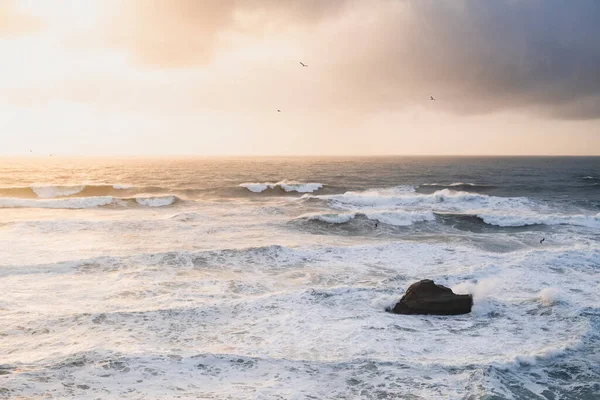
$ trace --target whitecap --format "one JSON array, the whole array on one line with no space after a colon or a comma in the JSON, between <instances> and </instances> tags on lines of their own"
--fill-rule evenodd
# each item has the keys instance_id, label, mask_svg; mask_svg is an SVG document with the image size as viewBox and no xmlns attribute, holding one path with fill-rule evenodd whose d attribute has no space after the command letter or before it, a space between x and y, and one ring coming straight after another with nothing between
<instances>
[{"instance_id":1,"label":"whitecap","mask_svg":"<svg viewBox=\"0 0 600 400\"><path fill-rule=\"evenodd\" d=\"M31 188L34 192L40 198L49 198L64 197L72 195L77 194L84 190L86 186L85 185L71 186L63 186L41 185L32 185Z\"/></svg>"},{"instance_id":2,"label":"whitecap","mask_svg":"<svg viewBox=\"0 0 600 400\"><path fill-rule=\"evenodd\" d=\"M133 189L134 187L133 185L125 184L115 184L111 186L116 190L122 190Z\"/></svg>"},{"instance_id":3,"label":"whitecap","mask_svg":"<svg viewBox=\"0 0 600 400\"><path fill-rule=\"evenodd\" d=\"M160 207L169 206L176 202L179 199L175 196L160 196L158 197L136 197L135 199L138 204L143 206L152 207Z\"/></svg>"},{"instance_id":4,"label":"whitecap","mask_svg":"<svg viewBox=\"0 0 600 400\"><path fill-rule=\"evenodd\" d=\"M100 197L87 197L63 199L49 199L39 200L15 198L0 198L0 208L41 208L64 209L77 209L92 208L110 204L115 200L110 196L102 196Z\"/></svg>"},{"instance_id":5,"label":"whitecap","mask_svg":"<svg viewBox=\"0 0 600 400\"><path fill-rule=\"evenodd\" d=\"M311 193L316 191L320 189L324 186L322 183L305 183L293 181L284 180L274 183L269 182L261 183L242 183L237 186L245 188L252 192L257 193L263 192L268 189L274 189L278 188L282 189L286 192Z\"/></svg>"}]
</instances>

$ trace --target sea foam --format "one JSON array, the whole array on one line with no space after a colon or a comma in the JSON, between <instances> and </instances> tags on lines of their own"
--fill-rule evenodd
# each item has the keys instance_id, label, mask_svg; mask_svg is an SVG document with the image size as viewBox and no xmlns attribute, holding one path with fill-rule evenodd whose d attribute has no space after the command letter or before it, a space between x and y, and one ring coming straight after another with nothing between
<instances>
[{"instance_id":1,"label":"sea foam","mask_svg":"<svg viewBox=\"0 0 600 400\"><path fill-rule=\"evenodd\" d=\"M36 185L32 185L31 188L34 192L39 198L49 198L64 197L69 196L80 193L85 189L86 185L70 186L54 186Z\"/></svg>"},{"instance_id":2,"label":"sea foam","mask_svg":"<svg viewBox=\"0 0 600 400\"><path fill-rule=\"evenodd\" d=\"M268 189L275 189L279 188L287 192L310 193L314 192L322 188L324 184L318 183L305 183L283 180L276 183L272 183L268 182L264 183L243 183L239 184L239 186L247 189L252 192L257 193L261 193Z\"/></svg>"}]
</instances>

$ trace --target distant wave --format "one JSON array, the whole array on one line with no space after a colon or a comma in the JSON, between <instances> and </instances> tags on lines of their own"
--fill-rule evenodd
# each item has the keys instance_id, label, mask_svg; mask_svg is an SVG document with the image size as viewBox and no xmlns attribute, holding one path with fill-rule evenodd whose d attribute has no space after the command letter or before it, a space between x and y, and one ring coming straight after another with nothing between
<instances>
[{"instance_id":1,"label":"distant wave","mask_svg":"<svg viewBox=\"0 0 600 400\"><path fill-rule=\"evenodd\" d=\"M523 227L537 225L571 225L595 228L600 228L600 212L596 215L535 214L479 213L475 214L465 213L444 213L429 211L415 211L389 210L391 211L371 212L315 213L302 215L296 218L297 221L316 221L329 224L345 224L360 218L363 218L394 226L409 226L415 223L433 221L438 219L442 222L452 225L457 224L467 224L464 226L486 225L500 227Z\"/></svg>"},{"instance_id":2,"label":"distant wave","mask_svg":"<svg viewBox=\"0 0 600 400\"><path fill-rule=\"evenodd\" d=\"M498 197L481 194L443 189L430 194L418 194L407 192L395 192L388 190L379 190L374 189L361 192L354 192L352 191L336 195L318 195L306 194L301 197L305 200L316 199L327 201L334 206L345 208L385 208L403 206L412 206L442 204L457 207L481 208L492 207L510 207L521 206L530 204L530 200L526 198L512 197Z\"/></svg>"},{"instance_id":3,"label":"distant wave","mask_svg":"<svg viewBox=\"0 0 600 400\"><path fill-rule=\"evenodd\" d=\"M115 184L111 186L117 190L124 190L131 189L135 188L135 186L126 184Z\"/></svg>"},{"instance_id":4,"label":"distant wave","mask_svg":"<svg viewBox=\"0 0 600 400\"><path fill-rule=\"evenodd\" d=\"M590 176L585 176L581 178L584 180L600 180L600 177Z\"/></svg>"},{"instance_id":5,"label":"distant wave","mask_svg":"<svg viewBox=\"0 0 600 400\"><path fill-rule=\"evenodd\" d=\"M180 199L176 196L170 196L146 197L136 197L135 199L138 204L143 206L152 207L162 207L171 205Z\"/></svg>"},{"instance_id":6,"label":"distant wave","mask_svg":"<svg viewBox=\"0 0 600 400\"><path fill-rule=\"evenodd\" d=\"M388 189L373 189L360 192L350 192L334 195L322 195L304 194L300 200L326 202L328 206L342 212L327 213L304 216L330 223L345 223L359 215L393 225L406 225L414 222L432 220L436 214L441 219L461 219L456 222L474 224L481 223L501 227L520 227L534 225L571 225L600 228L600 214L567 214L557 210L552 210L540 203L525 197L500 197L446 189L438 190L430 194L399 192Z\"/></svg>"},{"instance_id":7,"label":"distant wave","mask_svg":"<svg viewBox=\"0 0 600 400\"><path fill-rule=\"evenodd\" d=\"M98 196L96 197L82 197L55 199L34 199L12 198L0 198L0 208L38 208L61 209L79 209L94 208L104 206L127 206L136 205L148 207L162 207L169 206L180 200L177 196L156 196L125 198L120 198L109 196Z\"/></svg>"},{"instance_id":8,"label":"distant wave","mask_svg":"<svg viewBox=\"0 0 600 400\"><path fill-rule=\"evenodd\" d=\"M472 183L458 182L449 184L435 183L427 183L421 184L418 188L419 191L426 192L432 189L434 190L443 189L445 188L458 191L475 192L483 192L488 191L495 188L494 186L490 185Z\"/></svg>"},{"instance_id":9,"label":"distant wave","mask_svg":"<svg viewBox=\"0 0 600 400\"><path fill-rule=\"evenodd\" d=\"M462 186L484 186L482 185L478 185L474 183L469 183L458 182L449 184L431 183L425 183L421 185L424 186L441 186L445 187Z\"/></svg>"},{"instance_id":10,"label":"distant wave","mask_svg":"<svg viewBox=\"0 0 600 400\"><path fill-rule=\"evenodd\" d=\"M79 193L85 189L85 185L77 186L36 186L34 185L30 187L34 193L40 198L52 198L68 196L73 195Z\"/></svg>"},{"instance_id":11,"label":"distant wave","mask_svg":"<svg viewBox=\"0 0 600 400\"><path fill-rule=\"evenodd\" d=\"M343 224L360 217L379 222L384 224L396 226L408 226L418 222L433 221L435 217L432 211L383 211L381 212L375 212L337 213L318 213L301 215L297 220L312 221L318 221L333 224Z\"/></svg>"},{"instance_id":12,"label":"distant wave","mask_svg":"<svg viewBox=\"0 0 600 400\"><path fill-rule=\"evenodd\" d=\"M481 213L477 214L485 223L502 227L514 227L536 225L573 225L594 228L600 228L600 213L593 215L576 215L554 214L514 214L516 215L505 214Z\"/></svg>"},{"instance_id":13,"label":"distant wave","mask_svg":"<svg viewBox=\"0 0 600 400\"><path fill-rule=\"evenodd\" d=\"M440 218L443 222L447 222L451 224L457 223L472 224L470 225L485 224L490 226L503 227L524 227L538 225L544 225L548 226L559 225L571 225L588 227L593 228L600 228L600 213L594 215L541 214L535 213L521 214L499 213L481 213L471 214L449 213L435 213L436 217Z\"/></svg>"},{"instance_id":14,"label":"distant wave","mask_svg":"<svg viewBox=\"0 0 600 400\"><path fill-rule=\"evenodd\" d=\"M321 183L304 183L292 181L283 180L276 183L264 182L266 183L243 183L239 184L239 186L247 189L252 192L256 193L260 193L270 189L271 190L282 190L286 192L310 193L320 190L324 185Z\"/></svg>"},{"instance_id":15,"label":"distant wave","mask_svg":"<svg viewBox=\"0 0 600 400\"><path fill-rule=\"evenodd\" d=\"M114 202L114 197L109 196L87 198L83 197L79 198L57 199L46 199L40 200L16 198L0 198L0 208L41 208L64 209L76 209L91 208L108 205Z\"/></svg>"},{"instance_id":16,"label":"distant wave","mask_svg":"<svg viewBox=\"0 0 600 400\"><path fill-rule=\"evenodd\" d=\"M109 184L95 184L59 185L39 185L35 184L30 186L14 187L0 187L0 197L29 198L49 199L75 196L82 197L90 197L107 196L122 193L129 190L135 191L136 187L132 185L118 184L111 185ZM151 191L156 191L155 188L141 188L142 190Z\"/></svg>"}]
</instances>

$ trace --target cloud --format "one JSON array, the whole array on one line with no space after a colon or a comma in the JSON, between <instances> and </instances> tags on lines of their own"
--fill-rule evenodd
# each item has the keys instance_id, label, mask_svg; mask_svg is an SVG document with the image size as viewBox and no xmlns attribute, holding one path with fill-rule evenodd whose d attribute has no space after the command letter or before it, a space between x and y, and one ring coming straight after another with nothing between
<instances>
[{"instance_id":1,"label":"cloud","mask_svg":"<svg viewBox=\"0 0 600 400\"><path fill-rule=\"evenodd\" d=\"M463 114L487 113L504 109L526 109L536 113L561 118L596 118L600 116L600 26L600 5L592 0L574 2L509 0L484 2L474 0L450 1L415 0L380 2L380 10L373 12L361 22L360 15L354 15L353 23L337 35L344 32L354 51L345 50L337 61L346 66L344 80L350 81L374 102L382 104L398 104L411 101L416 95L426 99L431 94L438 98L437 107Z\"/></svg>"},{"instance_id":2,"label":"cloud","mask_svg":"<svg viewBox=\"0 0 600 400\"><path fill-rule=\"evenodd\" d=\"M313 23L343 6L346 0L314 0L292 1L268 0L178 0L174 1L160 0L133 0L118 3L119 7L109 25L107 37L112 45L130 50L137 62L151 66L172 67L180 67L209 62L216 47L226 45L226 37L233 32L249 35L256 35L270 28L285 29L286 24L300 20Z\"/></svg>"},{"instance_id":3,"label":"cloud","mask_svg":"<svg viewBox=\"0 0 600 400\"><path fill-rule=\"evenodd\" d=\"M415 108L469 116L513 110L558 119L598 119L600 114L600 4L595 0L568 2L557 0L328 0L133 0L123 1L113 0L113 15L100 31L103 44L130 56L138 71L120 77L118 72L78 77L76 83L65 82L63 95L91 102L112 102L141 93L153 93L152 102L169 101L172 106L251 111L280 107L302 111L318 110L324 114L337 110L346 110L358 116ZM0 31L15 24L17 12L4 1L0 7ZM152 74L158 71L170 76L159 81ZM299 59L309 64L309 69L298 68ZM98 44L89 39L88 48ZM8 25L6 15L12 16Z\"/></svg>"},{"instance_id":4,"label":"cloud","mask_svg":"<svg viewBox=\"0 0 600 400\"><path fill-rule=\"evenodd\" d=\"M525 110L539 115L568 119L600 118L600 5L594 0L571 2L556 0L506 0L490 1L468 0L386 0L364 1L336 0L332 1L222 0L137 1L124 2L111 30L110 38L112 45L129 50L138 62L153 67L189 67L209 64L215 55L232 50L231 36L238 35L258 41L266 37L282 37L293 48L305 49L315 67L310 73L321 74L323 84L315 95L324 101L354 107L386 109L427 102L431 94L438 99L434 105L440 109L460 114L480 114L509 109Z\"/></svg>"},{"instance_id":5,"label":"cloud","mask_svg":"<svg viewBox=\"0 0 600 400\"><path fill-rule=\"evenodd\" d=\"M39 30L41 26L41 22L33 16L23 13L19 11L15 2L11 0L3 0L0 4L0 36L25 34L30 32Z\"/></svg>"}]
</instances>

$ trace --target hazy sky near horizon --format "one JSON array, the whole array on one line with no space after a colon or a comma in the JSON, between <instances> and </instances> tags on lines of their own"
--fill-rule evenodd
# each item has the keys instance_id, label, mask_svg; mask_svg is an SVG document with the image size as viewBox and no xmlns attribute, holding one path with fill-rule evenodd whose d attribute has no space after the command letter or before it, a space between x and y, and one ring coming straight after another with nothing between
<instances>
[{"instance_id":1,"label":"hazy sky near horizon","mask_svg":"<svg viewBox=\"0 0 600 400\"><path fill-rule=\"evenodd\" d=\"M52 154L77 155L246 155L497 154L600 155L600 3L595 0L568 2L557 0L131 0L0 0L0 155Z\"/></svg>"}]
</instances>

